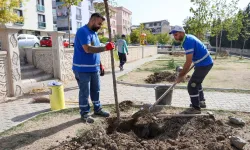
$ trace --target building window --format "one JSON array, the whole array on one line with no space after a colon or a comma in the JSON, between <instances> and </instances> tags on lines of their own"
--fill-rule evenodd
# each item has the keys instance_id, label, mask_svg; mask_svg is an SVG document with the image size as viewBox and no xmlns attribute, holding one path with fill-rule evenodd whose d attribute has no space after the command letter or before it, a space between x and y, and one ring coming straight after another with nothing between
<instances>
[{"instance_id":1,"label":"building window","mask_svg":"<svg viewBox=\"0 0 250 150\"><path fill-rule=\"evenodd\" d=\"M77 30L82 27L82 22L77 22Z\"/></svg>"},{"instance_id":2,"label":"building window","mask_svg":"<svg viewBox=\"0 0 250 150\"><path fill-rule=\"evenodd\" d=\"M45 15L39 14L38 15L38 28L46 28L46 22Z\"/></svg>"},{"instance_id":3,"label":"building window","mask_svg":"<svg viewBox=\"0 0 250 150\"><path fill-rule=\"evenodd\" d=\"M23 11L21 10L15 9L17 10L14 10L16 14L20 17L23 17ZM23 25L23 22L15 22L16 25Z\"/></svg>"},{"instance_id":4,"label":"building window","mask_svg":"<svg viewBox=\"0 0 250 150\"><path fill-rule=\"evenodd\" d=\"M45 10L44 4L44 0L37 0L37 11L42 12L46 11Z\"/></svg>"},{"instance_id":5,"label":"building window","mask_svg":"<svg viewBox=\"0 0 250 150\"><path fill-rule=\"evenodd\" d=\"M81 10L80 8L76 8L76 18L77 20L81 20L82 19Z\"/></svg>"}]
</instances>

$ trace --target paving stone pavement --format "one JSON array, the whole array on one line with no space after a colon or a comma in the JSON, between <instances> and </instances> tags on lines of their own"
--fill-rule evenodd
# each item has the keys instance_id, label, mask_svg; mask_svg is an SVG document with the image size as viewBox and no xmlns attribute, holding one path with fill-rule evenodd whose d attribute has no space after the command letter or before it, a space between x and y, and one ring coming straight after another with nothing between
<instances>
[{"instance_id":1,"label":"paving stone pavement","mask_svg":"<svg viewBox=\"0 0 250 150\"><path fill-rule=\"evenodd\" d=\"M0 132L8 129L24 121L41 113L45 112L50 111L50 105L47 103L32 103L33 98L41 96L48 97L48 93L44 92L37 95L28 95L17 98L12 98L8 101L4 103L0 103ZM250 112L250 94L233 93L211 92L205 92L206 102L209 109L231 110L240 111ZM137 103L155 103L155 92L153 88L137 87L130 86L119 84L117 84L118 96L119 102L126 100L133 101ZM112 75L108 74L101 78L101 88L100 97L102 104L114 104ZM174 89L172 101L172 106L183 107L189 107L190 102L187 90L179 89ZM65 88L65 101L77 101L79 92L77 84L75 81L66 83ZM161 55L156 56L147 58L141 60L126 64L124 72L117 71L116 75L117 77L129 72L134 69L138 67L146 62L151 61L160 56ZM78 104L72 105L67 104L66 107L78 107Z\"/></svg>"}]
</instances>

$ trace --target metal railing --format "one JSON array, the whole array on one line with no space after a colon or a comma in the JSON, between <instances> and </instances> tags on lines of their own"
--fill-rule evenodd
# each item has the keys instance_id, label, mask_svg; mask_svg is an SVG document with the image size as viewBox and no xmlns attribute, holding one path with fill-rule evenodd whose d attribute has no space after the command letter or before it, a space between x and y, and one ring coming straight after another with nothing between
<instances>
[{"instance_id":1,"label":"metal railing","mask_svg":"<svg viewBox=\"0 0 250 150\"><path fill-rule=\"evenodd\" d=\"M18 25L22 25L20 26L24 25L24 22L16 22L13 24Z\"/></svg>"},{"instance_id":2,"label":"metal railing","mask_svg":"<svg viewBox=\"0 0 250 150\"><path fill-rule=\"evenodd\" d=\"M46 23L44 22L38 22L38 28L46 28Z\"/></svg>"},{"instance_id":3,"label":"metal railing","mask_svg":"<svg viewBox=\"0 0 250 150\"><path fill-rule=\"evenodd\" d=\"M45 7L43 5L37 4L37 11L42 12L46 11L45 10Z\"/></svg>"}]
</instances>

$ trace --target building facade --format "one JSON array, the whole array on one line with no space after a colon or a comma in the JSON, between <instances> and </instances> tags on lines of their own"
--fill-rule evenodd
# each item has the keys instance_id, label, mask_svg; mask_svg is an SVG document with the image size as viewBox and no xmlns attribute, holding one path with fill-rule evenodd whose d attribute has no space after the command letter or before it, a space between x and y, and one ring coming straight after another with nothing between
<instances>
[{"instance_id":1,"label":"building facade","mask_svg":"<svg viewBox=\"0 0 250 150\"><path fill-rule=\"evenodd\" d=\"M52 31L53 31L53 26L52 7L52 1L48 0L29 0L31 1L26 1L20 4L20 7L13 10L18 14L18 15L24 18L23 22L9 23L8 25L12 26L15 28L20 28L19 34L32 34L38 36L47 36L47 32Z\"/></svg>"},{"instance_id":2,"label":"building facade","mask_svg":"<svg viewBox=\"0 0 250 150\"><path fill-rule=\"evenodd\" d=\"M161 20L159 21L155 21L142 23L144 26L144 28L151 30L152 34L158 34L165 33L169 33L171 29L170 24L167 20Z\"/></svg>"},{"instance_id":3,"label":"building facade","mask_svg":"<svg viewBox=\"0 0 250 150\"><path fill-rule=\"evenodd\" d=\"M88 23L90 16L95 12L93 4L93 0L85 0L81 2L76 6L71 6L70 10L70 14L67 13L67 8L64 6L63 5L64 3L59 0L53 0L53 22L56 30L57 29L59 31L63 31L67 33L68 33L69 29L68 22L68 15L70 15L70 32L71 34L75 34L79 28L83 26Z\"/></svg>"},{"instance_id":4,"label":"building facade","mask_svg":"<svg viewBox=\"0 0 250 150\"><path fill-rule=\"evenodd\" d=\"M131 33L132 19L132 12L129 10L123 7L116 7L116 13L117 29L117 34L122 35L122 34L129 35Z\"/></svg>"}]
</instances>

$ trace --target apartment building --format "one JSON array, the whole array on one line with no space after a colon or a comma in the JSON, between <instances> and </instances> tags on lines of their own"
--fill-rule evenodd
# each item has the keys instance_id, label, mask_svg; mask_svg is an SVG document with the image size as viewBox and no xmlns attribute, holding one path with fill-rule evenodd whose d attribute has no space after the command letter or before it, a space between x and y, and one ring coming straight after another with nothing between
<instances>
[{"instance_id":1,"label":"apartment building","mask_svg":"<svg viewBox=\"0 0 250 150\"><path fill-rule=\"evenodd\" d=\"M170 24L167 20L162 20L158 21L155 21L142 23L144 26L144 28L151 30L152 34L168 33L169 33L171 29Z\"/></svg>"},{"instance_id":2,"label":"apartment building","mask_svg":"<svg viewBox=\"0 0 250 150\"><path fill-rule=\"evenodd\" d=\"M18 15L23 17L25 21L21 22L11 23L7 24L16 28L20 28L19 34L32 34L38 36L46 36L48 31L53 31L53 18L51 14L52 14L52 2L49 0L32 0L28 1L24 1L23 3L21 3L19 8L17 8L14 10Z\"/></svg>"},{"instance_id":3,"label":"apartment building","mask_svg":"<svg viewBox=\"0 0 250 150\"><path fill-rule=\"evenodd\" d=\"M70 14L67 13L67 8L64 6L63 5L64 3L59 0L54 0L52 1L53 5L53 21L55 29L55 30L62 31L68 33L69 28L68 24L68 15L71 15L70 16L70 32L71 34L75 34L79 28L88 23L90 16L95 12L93 4L93 0L85 0L81 2L76 6L71 6L70 11L71 9Z\"/></svg>"},{"instance_id":4,"label":"apartment building","mask_svg":"<svg viewBox=\"0 0 250 150\"><path fill-rule=\"evenodd\" d=\"M123 7L116 7L116 13L117 29L117 34L121 35L122 34L129 35L131 33L132 19L132 12L129 10Z\"/></svg>"}]
</instances>

